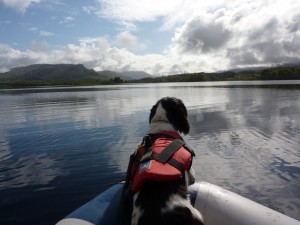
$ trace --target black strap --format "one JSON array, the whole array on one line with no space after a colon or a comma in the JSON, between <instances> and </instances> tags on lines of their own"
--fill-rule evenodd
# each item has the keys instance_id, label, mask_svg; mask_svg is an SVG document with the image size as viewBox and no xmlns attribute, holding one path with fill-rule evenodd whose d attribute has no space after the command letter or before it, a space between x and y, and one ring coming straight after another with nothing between
<instances>
[{"instance_id":1,"label":"black strap","mask_svg":"<svg viewBox=\"0 0 300 225\"><path fill-rule=\"evenodd\" d=\"M179 139L176 139L172 141L161 153L157 155L156 160L162 163L165 163L169 161L174 153L181 147L186 143L184 141Z\"/></svg>"},{"instance_id":2,"label":"black strap","mask_svg":"<svg viewBox=\"0 0 300 225\"><path fill-rule=\"evenodd\" d=\"M196 155L193 149L186 144L183 146L183 147L191 153L194 158Z\"/></svg>"},{"instance_id":3,"label":"black strap","mask_svg":"<svg viewBox=\"0 0 300 225\"><path fill-rule=\"evenodd\" d=\"M172 158L170 158L167 163L171 165L177 169L183 174L184 174L185 169L182 165L181 163L176 160ZM157 159L159 154L154 154L153 153L152 158L158 161Z\"/></svg>"},{"instance_id":4,"label":"black strap","mask_svg":"<svg viewBox=\"0 0 300 225\"><path fill-rule=\"evenodd\" d=\"M182 165L181 163L180 163L176 160L172 158L168 161L169 164L176 168L181 172L182 176L186 175L185 174L185 169Z\"/></svg>"}]
</instances>

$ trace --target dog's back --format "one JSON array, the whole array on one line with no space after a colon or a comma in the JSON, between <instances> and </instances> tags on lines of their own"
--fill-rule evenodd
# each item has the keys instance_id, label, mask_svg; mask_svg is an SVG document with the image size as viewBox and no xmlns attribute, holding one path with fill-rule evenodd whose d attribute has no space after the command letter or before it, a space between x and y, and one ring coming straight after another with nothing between
<instances>
[{"instance_id":1,"label":"dog's back","mask_svg":"<svg viewBox=\"0 0 300 225\"><path fill-rule=\"evenodd\" d=\"M143 186L139 193L136 193L134 197L134 211L132 217L132 225L152 225L156 224L163 225L202 225L201 217L198 211L192 207L190 203L188 193L185 184L182 184L182 181L162 182L151 181L147 181Z\"/></svg>"}]
</instances>

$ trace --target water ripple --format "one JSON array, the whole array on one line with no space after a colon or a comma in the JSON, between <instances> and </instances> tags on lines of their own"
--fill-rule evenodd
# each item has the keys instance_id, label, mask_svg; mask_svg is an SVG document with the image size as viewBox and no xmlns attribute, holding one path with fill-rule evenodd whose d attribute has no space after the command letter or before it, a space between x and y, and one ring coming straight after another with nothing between
<instances>
[{"instance_id":1,"label":"water ripple","mask_svg":"<svg viewBox=\"0 0 300 225\"><path fill-rule=\"evenodd\" d=\"M299 100L300 90L251 87L247 88L223 86L213 87L205 82L205 86L194 83L190 84L133 85L110 87L56 88L16 90L9 90L4 94L0 91L0 212L0 224L41 224L41 220L53 224L68 213L97 195L111 184L124 177L129 156L140 142L147 129L150 108L161 96L176 96L182 99L188 107L191 130L189 135L184 137L197 153L193 164L197 179L216 184L298 219L300 214L299 164L300 128L299 120L300 110Z\"/></svg>"}]
</instances>

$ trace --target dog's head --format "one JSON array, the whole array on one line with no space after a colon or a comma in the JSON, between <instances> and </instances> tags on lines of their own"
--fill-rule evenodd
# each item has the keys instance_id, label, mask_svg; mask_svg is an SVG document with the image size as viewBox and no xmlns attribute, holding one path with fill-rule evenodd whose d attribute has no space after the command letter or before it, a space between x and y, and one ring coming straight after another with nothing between
<instances>
[{"instance_id":1,"label":"dog's head","mask_svg":"<svg viewBox=\"0 0 300 225\"><path fill-rule=\"evenodd\" d=\"M184 134L188 134L190 129L190 126L187 117L187 110L185 106L181 100L177 98L173 97L165 97L161 99L152 107L150 114L149 121L150 124L154 122L165 122L169 123L178 131Z\"/></svg>"}]
</instances>

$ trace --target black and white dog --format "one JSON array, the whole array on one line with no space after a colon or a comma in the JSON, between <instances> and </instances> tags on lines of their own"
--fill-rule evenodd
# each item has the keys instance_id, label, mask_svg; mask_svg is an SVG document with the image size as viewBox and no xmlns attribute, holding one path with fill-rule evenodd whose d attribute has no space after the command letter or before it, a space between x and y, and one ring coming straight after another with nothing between
<instances>
[{"instance_id":1,"label":"black and white dog","mask_svg":"<svg viewBox=\"0 0 300 225\"><path fill-rule=\"evenodd\" d=\"M145 183L139 192L135 193L133 197L133 205L131 225L203 225L201 215L190 203L187 186L195 182L194 173L192 168L186 172L185 180L177 180L169 182L147 181ZM189 133L190 127L187 117L187 109L181 100L173 97L166 97L159 100L152 108L150 113L148 134L149 133L155 134L164 131L169 131L186 134Z\"/></svg>"}]
</instances>

